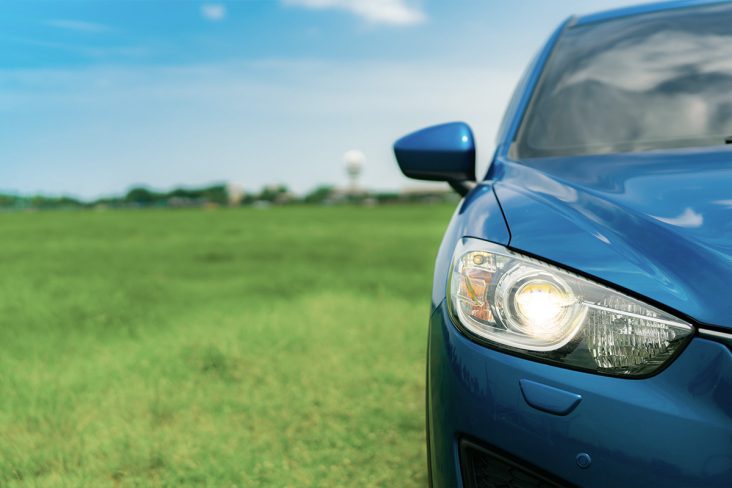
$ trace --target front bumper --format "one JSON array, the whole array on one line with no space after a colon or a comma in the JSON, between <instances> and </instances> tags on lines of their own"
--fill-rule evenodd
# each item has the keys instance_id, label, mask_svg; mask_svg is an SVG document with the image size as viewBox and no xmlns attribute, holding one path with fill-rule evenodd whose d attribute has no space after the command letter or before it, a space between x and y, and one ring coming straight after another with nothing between
<instances>
[{"instance_id":1,"label":"front bumper","mask_svg":"<svg viewBox=\"0 0 732 488\"><path fill-rule=\"evenodd\" d=\"M453 325L444 302L431 315L428 364L428 423L432 482L435 487L463 486L460 463L460 441L470 439L495 448L501 452L569 485L600 487L605 486L732 487L732 355L725 345L696 337L670 366L655 376L642 380L616 378L569 370L509 355L477 344L464 337ZM518 385L523 378L581 395L582 399L574 410L563 416L537 410L526 403ZM579 467L577 454L587 454L592 459L589 466Z\"/></svg>"}]
</instances>

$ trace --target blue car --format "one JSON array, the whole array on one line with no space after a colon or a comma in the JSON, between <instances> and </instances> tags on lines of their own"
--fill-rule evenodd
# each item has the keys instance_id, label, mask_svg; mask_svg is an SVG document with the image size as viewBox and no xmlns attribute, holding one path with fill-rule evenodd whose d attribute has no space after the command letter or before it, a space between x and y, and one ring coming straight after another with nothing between
<instances>
[{"instance_id":1,"label":"blue car","mask_svg":"<svg viewBox=\"0 0 732 488\"><path fill-rule=\"evenodd\" d=\"M430 480L435 487L732 487L732 144L732 3L684 1L629 8L568 19L555 32L527 69L511 100L497 138L497 148L486 175L475 184L475 147L471 128L460 122L431 127L399 139L394 147L399 166L409 178L446 181L463 196L443 239L436 262L429 331L427 379L427 431Z\"/></svg>"}]
</instances>

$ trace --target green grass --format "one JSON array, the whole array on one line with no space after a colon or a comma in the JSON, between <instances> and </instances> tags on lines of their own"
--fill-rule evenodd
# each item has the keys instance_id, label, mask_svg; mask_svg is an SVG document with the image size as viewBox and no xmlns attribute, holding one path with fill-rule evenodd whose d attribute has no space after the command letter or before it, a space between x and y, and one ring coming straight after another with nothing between
<instances>
[{"instance_id":1,"label":"green grass","mask_svg":"<svg viewBox=\"0 0 732 488\"><path fill-rule=\"evenodd\" d=\"M448 206L371 208L288 208L224 210L69 212L0 214L3 239L0 255L0 485L61 486L424 486L426 482L423 400L426 329L433 263L439 241L452 209Z\"/></svg>"}]
</instances>

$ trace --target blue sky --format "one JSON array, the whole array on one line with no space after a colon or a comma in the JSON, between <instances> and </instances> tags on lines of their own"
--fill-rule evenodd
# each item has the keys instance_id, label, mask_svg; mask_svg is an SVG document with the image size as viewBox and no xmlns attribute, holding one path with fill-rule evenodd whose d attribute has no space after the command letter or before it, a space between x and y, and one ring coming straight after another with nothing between
<instances>
[{"instance_id":1,"label":"blue sky","mask_svg":"<svg viewBox=\"0 0 732 488\"><path fill-rule=\"evenodd\" d=\"M321 183L345 184L342 156L348 149L359 149L367 155L363 184L377 189L398 189L415 185L400 175L389 149L394 138L421 126L458 119L468 121L476 131L481 168L490 156L495 131L512 89L527 62L557 24L572 13L585 13L634 3L621 0L525 0L510 2L491 0L249 0L223 2L92 0L3 0L0 11L0 191L75 195L86 198L123 192L134 183L161 189L234 181L253 191L268 183L283 183L302 193Z\"/></svg>"}]
</instances>

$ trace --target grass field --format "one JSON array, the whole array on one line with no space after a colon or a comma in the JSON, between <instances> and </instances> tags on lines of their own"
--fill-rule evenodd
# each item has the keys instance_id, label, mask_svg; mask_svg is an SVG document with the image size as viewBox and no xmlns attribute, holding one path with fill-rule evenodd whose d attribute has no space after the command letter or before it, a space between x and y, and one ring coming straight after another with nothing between
<instances>
[{"instance_id":1,"label":"grass field","mask_svg":"<svg viewBox=\"0 0 732 488\"><path fill-rule=\"evenodd\" d=\"M426 482L423 424L424 358L433 262L440 239L453 208L449 206L365 208L287 208L224 210L61 212L0 214L4 238L0 254L0 485L61 486L424 486Z\"/></svg>"}]
</instances>

